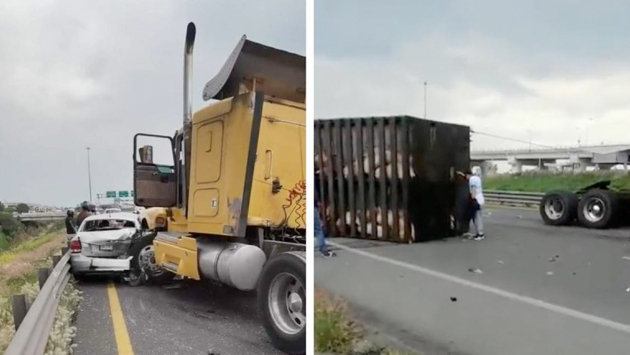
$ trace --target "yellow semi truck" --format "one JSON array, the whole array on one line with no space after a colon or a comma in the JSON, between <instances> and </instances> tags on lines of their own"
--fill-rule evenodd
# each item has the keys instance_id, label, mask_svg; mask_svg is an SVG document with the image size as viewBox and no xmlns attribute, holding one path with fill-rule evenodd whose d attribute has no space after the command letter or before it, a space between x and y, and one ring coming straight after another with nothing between
<instances>
[{"instance_id":1,"label":"yellow semi truck","mask_svg":"<svg viewBox=\"0 0 630 355\"><path fill-rule=\"evenodd\" d=\"M196 26L191 22L187 27L184 61L184 105L183 126L172 137L138 133L134 138L134 179L135 201L137 206L165 208L166 214L166 230L149 233L132 246L132 275L157 283L167 282L176 275L190 279L204 281L212 280L242 290L256 290L263 324L274 346L290 354L304 354L306 329L305 196L305 57L256 43L243 36L217 75L204 86L203 99L216 100L193 114L191 101L193 50L196 33ZM153 145L139 146L138 141L142 137L161 140L172 153L172 165L160 165L153 163Z\"/></svg>"}]
</instances>

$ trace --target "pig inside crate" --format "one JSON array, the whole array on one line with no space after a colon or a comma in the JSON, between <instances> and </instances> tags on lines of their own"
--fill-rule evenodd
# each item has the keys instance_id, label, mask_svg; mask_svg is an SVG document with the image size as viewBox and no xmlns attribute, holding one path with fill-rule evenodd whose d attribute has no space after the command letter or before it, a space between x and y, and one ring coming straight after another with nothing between
<instances>
[{"instance_id":1,"label":"pig inside crate","mask_svg":"<svg viewBox=\"0 0 630 355\"><path fill-rule=\"evenodd\" d=\"M468 169L470 165L469 151L470 141L469 127L420 119L406 116L345 119L319 120L315 122L315 169L322 210L328 233L332 236L341 236L409 243L444 238L467 229L466 215L462 211L468 186L465 180L458 180L456 172Z\"/></svg>"}]
</instances>

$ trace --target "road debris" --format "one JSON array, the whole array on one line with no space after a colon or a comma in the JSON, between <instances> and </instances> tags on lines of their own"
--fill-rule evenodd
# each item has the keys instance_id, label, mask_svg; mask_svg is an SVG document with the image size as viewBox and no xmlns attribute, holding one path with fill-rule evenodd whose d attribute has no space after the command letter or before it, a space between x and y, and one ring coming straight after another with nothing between
<instances>
[{"instance_id":1,"label":"road debris","mask_svg":"<svg viewBox=\"0 0 630 355\"><path fill-rule=\"evenodd\" d=\"M626 290L626 292L630 292L630 288L629 286Z\"/></svg>"},{"instance_id":2,"label":"road debris","mask_svg":"<svg viewBox=\"0 0 630 355\"><path fill-rule=\"evenodd\" d=\"M550 271L545 274L549 276L554 275L554 273L555 272Z\"/></svg>"},{"instance_id":3,"label":"road debris","mask_svg":"<svg viewBox=\"0 0 630 355\"><path fill-rule=\"evenodd\" d=\"M450 300L453 302L457 302L457 298L455 297L450 297Z\"/></svg>"},{"instance_id":4,"label":"road debris","mask_svg":"<svg viewBox=\"0 0 630 355\"><path fill-rule=\"evenodd\" d=\"M129 276L130 277L125 278L129 283L132 287L140 286L147 282L148 280L148 275L142 270L141 269L140 274L136 274L135 272L131 272Z\"/></svg>"},{"instance_id":5,"label":"road debris","mask_svg":"<svg viewBox=\"0 0 630 355\"><path fill-rule=\"evenodd\" d=\"M183 282L176 282L166 285L164 285L163 288L167 290L172 290L183 289L188 287L188 284L187 284Z\"/></svg>"},{"instance_id":6,"label":"road debris","mask_svg":"<svg viewBox=\"0 0 630 355\"><path fill-rule=\"evenodd\" d=\"M483 274L483 271L481 269L475 268L477 269L469 268L468 271L476 274Z\"/></svg>"},{"instance_id":7,"label":"road debris","mask_svg":"<svg viewBox=\"0 0 630 355\"><path fill-rule=\"evenodd\" d=\"M630 261L630 256L623 256L622 258L623 260L627 260Z\"/></svg>"},{"instance_id":8,"label":"road debris","mask_svg":"<svg viewBox=\"0 0 630 355\"><path fill-rule=\"evenodd\" d=\"M556 255L556 256L549 258L549 262L555 262L559 257L559 255Z\"/></svg>"},{"instance_id":9,"label":"road debris","mask_svg":"<svg viewBox=\"0 0 630 355\"><path fill-rule=\"evenodd\" d=\"M505 263L501 260L499 260L496 262L503 265Z\"/></svg>"}]
</instances>

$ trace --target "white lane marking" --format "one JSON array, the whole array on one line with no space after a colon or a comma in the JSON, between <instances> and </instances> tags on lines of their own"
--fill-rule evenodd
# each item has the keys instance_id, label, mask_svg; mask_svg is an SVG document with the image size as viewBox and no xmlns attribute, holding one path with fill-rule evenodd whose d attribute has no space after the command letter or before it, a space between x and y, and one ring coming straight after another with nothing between
<instances>
[{"instance_id":1,"label":"white lane marking","mask_svg":"<svg viewBox=\"0 0 630 355\"><path fill-rule=\"evenodd\" d=\"M437 278L452 282L478 290L487 292L513 300L518 301L564 315L578 319L587 321L625 333L630 334L630 325L624 324L568 308L525 296L520 295L460 278L447 274L404 262L391 259L361 250L351 248L328 240L328 244L343 250L379 261L404 268Z\"/></svg>"}]
</instances>

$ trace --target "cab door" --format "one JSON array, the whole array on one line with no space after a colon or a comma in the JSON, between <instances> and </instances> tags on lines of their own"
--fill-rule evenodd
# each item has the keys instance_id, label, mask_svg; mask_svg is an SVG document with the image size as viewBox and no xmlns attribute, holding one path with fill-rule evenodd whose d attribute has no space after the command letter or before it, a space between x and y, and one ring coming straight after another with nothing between
<instances>
[{"instance_id":1,"label":"cab door","mask_svg":"<svg viewBox=\"0 0 630 355\"><path fill-rule=\"evenodd\" d=\"M148 207L174 207L177 203L177 172L175 166L174 141L171 137L165 136L146 134L136 134L134 137L134 201L137 206Z\"/></svg>"}]
</instances>

